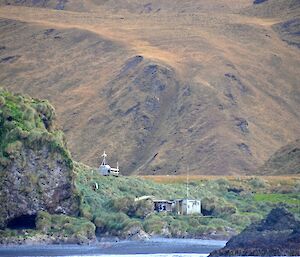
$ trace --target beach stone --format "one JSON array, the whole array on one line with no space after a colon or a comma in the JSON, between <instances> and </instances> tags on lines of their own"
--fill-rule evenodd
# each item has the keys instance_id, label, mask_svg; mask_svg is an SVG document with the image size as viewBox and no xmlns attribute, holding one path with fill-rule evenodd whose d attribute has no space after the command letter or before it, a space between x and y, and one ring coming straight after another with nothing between
<instances>
[{"instance_id":1,"label":"beach stone","mask_svg":"<svg viewBox=\"0 0 300 257\"><path fill-rule=\"evenodd\" d=\"M125 232L126 236L127 239L134 240L146 240L150 239L150 235L145 232L140 226L134 226L132 227L131 227Z\"/></svg>"}]
</instances>

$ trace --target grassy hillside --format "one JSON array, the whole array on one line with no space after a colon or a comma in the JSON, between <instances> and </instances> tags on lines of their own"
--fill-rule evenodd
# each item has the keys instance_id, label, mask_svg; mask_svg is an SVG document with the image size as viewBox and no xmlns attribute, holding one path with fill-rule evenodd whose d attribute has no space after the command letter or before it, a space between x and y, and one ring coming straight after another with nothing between
<instances>
[{"instance_id":1,"label":"grassy hillside","mask_svg":"<svg viewBox=\"0 0 300 257\"><path fill-rule=\"evenodd\" d=\"M98 232L102 234L127 237L131 227L138 227L151 234L176 237L217 238L228 237L244 228L253 221L258 220L265 216L274 206L283 205L300 217L300 200L299 196L300 184L299 178L246 177L242 178L233 177L227 178L199 177L190 177L189 191L190 199L202 199L202 210L210 216L179 216L175 214L159 214L151 212L148 202L135 203L134 198L146 195L151 195L158 199L176 199L186 197L186 183L185 179L178 180L178 177L165 176L158 179L158 183L156 177L147 177L143 178L133 177L105 177L99 176L98 172L83 165L76 164L76 185L81 195L81 214L95 224Z\"/></svg>"},{"instance_id":2,"label":"grassy hillside","mask_svg":"<svg viewBox=\"0 0 300 257\"><path fill-rule=\"evenodd\" d=\"M29 93L34 96L50 100L56 108L61 126L66 134L74 158L93 167L99 166L101 152L107 151L111 165L119 161L123 174L185 174L188 166L191 174L223 175L236 174L252 174L278 149L288 142L296 140L300 132L299 106L299 82L300 53L297 47L297 22L285 24L297 14L297 1L266 1L260 4L245 0L157 1L108 1L43 1L48 8L32 8L2 4L0 8L0 78L4 87L16 92ZM271 5L274 14L280 9L285 15L270 16L260 15L258 9L267 11ZM27 6L40 7L41 1L21 1ZM64 10L55 10L58 2L64 2Z\"/></svg>"},{"instance_id":3,"label":"grassy hillside","mask_svg":"<svg viewBox=\"0 0 300 257\"><path fill-rule=\"evenodd\" d=\"M79 217L71 217L63 215L51 215L46 212L39 212L36 219L36 229L14 230L0 230L0 242L16 242L21 243L25 242L72 243L87 243L94 239L96 233L101 236L116 236L120 238L132 238L139 231L144 231L152 235L171 237L214 238L228 238L240 231L252 222L259 220L263 217L274 207L279 205L287 208L300 218L300 179L296 177L204 177L190 176L189 181L189 198L201 199L203 215L181 216L174 214L154 213L152 202L146 201L135 202L134 198L146 195L152 195L157 199L176 199L186 197L186 181L184 176L146 177L142 178L136 177L102 177L97 171L82 164L74 163L75 191L80 200L80 210Z\"/></svg>"},{"instance_id":4,"label":"grassy hillside","mask_svg":"<svg viewBox=\"0 0 300 257\"><path fill-rule=\"evenodd\" d=\"M121 238L131 238L142 231L152 235L171 237L214 238L228 238L241 230L252 222L260 219L274 206L283 205L298 216L300 215L300 179L296 177L231 177L189 176L189 198L201 200L202 215L180 216L174 213L156 213L153 209L153 202L149 200L134 201L141 196L151 196L157 199L176 199L185 198L187 193L186 176L102 177L98 171L83 164L74 162L66 146L63 133L55 128L55 110L48 102L9 92L1 89L0 94L0 198L3 205L0 211L1 217L0 243L34 243L38 242L55 243L85 243L95 240L95 232L102 236L117 236ZM28 229L21 229L28 218L34 220ZM12 221L18 218L22 219L12 225Z\"/></svg>"},{"instance_id":5,"label":"grassy hillside","mask_svg":"<svg viewBox=\"0 0 300 257\"><path fill-rule=\"evenodd\" d=\"M93 239L95 231L101 236L116 236L122 238L132 238L132 231L138 231L143 230L152 235L171 237L214 238L228 238L240 231L252 222L262 219L273 208L278 205L286 207L300 219L300 180L296 178L281 177L271 178L266 177L224 178L203 177L190 179L189 187L190 197L196 199L202 199L202 209L211 214L207 216L179 216L175 214L163 214L153 213L151 207L148 202L135 203L133 198L145 195L152 195L159 199L172 199L186 197L186 185L184 179L180 181L174 181L172 177L166 177L158 183L152 181L156 177L151 177L145 180L137 177L102 177L94 170L84 165L75 163L76 187L81 198L80 209L81 218L70 217L63 215L50 215L44 212L40 212L37 218L37 230L0 230L0 242L24 242L24 238L28 242L36 242L40 240L45 242L86 243Z\"/></svg>"}]
</instances>

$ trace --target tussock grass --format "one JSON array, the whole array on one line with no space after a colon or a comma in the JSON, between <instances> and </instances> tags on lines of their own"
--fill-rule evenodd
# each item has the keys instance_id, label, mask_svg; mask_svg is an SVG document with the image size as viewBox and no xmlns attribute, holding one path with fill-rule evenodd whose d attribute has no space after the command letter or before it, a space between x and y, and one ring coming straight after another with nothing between
<instances>
[{"instance_id":1,"label":"tussock grass","mask_svg":"<svg viewBox=\"0 0 300 257\"><path fill-rule=\"evenodd\" d=\"M295 194L277 193L277 202L272 197L273 191L282 188L286 188L290 191L297 191L297 178L287 177L265 177L203 176L189 176L189 198L202 200L202 209L206 211L206 215L180 216L172 214L153 213L144 206L148 205L135 206L133 198L150 195L158 199L177 199L186 197L186 176L169 176L107 177L100 176L97 170L88 167L77 163L75 167L76 177L76 187L81 198L81 214L94 223L100 233L121 236L125 236L128 229L132 226L139 226L149 233L167 236L182 237L203 237L215 234L229 235L228 228L237 232L243 229L252 222L260 220L274 207L282 204L296 214L300 203L292 199Z\"/></svg>"}]
</instances>

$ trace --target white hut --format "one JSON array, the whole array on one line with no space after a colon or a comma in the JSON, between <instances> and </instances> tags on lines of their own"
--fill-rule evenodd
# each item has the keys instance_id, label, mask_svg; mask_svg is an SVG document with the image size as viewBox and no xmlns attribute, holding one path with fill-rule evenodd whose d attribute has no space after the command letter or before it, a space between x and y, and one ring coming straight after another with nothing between
<instances>
[{"instance_id":1,"label":"white hut","mask_svg":"<svg viewBox=\"0 0 300 257\"><path fill-rule=\"evenodd\" d=\"M200 200L184 199L177 199L179 200L174 200L176 201L175 208L176 213L180 215L184 215L201 214L201 202Z\"/></svg>"},{"instance_id":2,"label":"white hut","mask_svg":"<svg viewBox=\"0 0 300 257\"><path fill-rule=\"evenodd\" d=\"M103 159L101 164L99 168L99 171L101 175L106 176L111 176L109 175L117 176L119 175L119 171L118 162L117 164L117 168L111 168L111 166L106 163L106 159L107 155L104 150L104 153L102 155Z\"/></svg>"}]
</instances>

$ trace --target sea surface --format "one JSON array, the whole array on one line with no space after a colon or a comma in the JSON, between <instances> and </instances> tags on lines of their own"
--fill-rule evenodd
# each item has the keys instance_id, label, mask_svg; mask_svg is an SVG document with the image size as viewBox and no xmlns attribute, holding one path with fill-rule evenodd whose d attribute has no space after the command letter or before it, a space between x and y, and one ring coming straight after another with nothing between
<instances>
[{"instance_id":1,"label":"sea surface","mask_svg":"<svg viewBox=\"0 0 300 257\"><path fill-rule=\"evenodd\" d=\"M143 257L141 256L150 257L205 257L209 255L209 253L216 249L222 248L226 243L226 241L210 240L182 239L167 239L157 238L155 239L151 239L147 241L122 241L116 242L111 240L94 244L90 246L70 245L38 245L30 246L26 245L22 246L0 246L0 256L7 257L17 256L24 257L44 257L49 256L64 257L68 256L73 257Z\"/></svg>"},{"instance_id":2,"label":"sea surface","mask_svg":"<svg viewBox=\"0 0 300 257\"><path fill-rule=\"evenodd\" d=\"M26 257L39 256L43 257L48 256L58 256L87 257L91 256L126 257L138 257L142 256L153 257L206 257L211 252L216 249L222 248L226 243L226 241L210 240L182 239L167 239L158 238L145 241L121 241L117 242L113 241L101 242L89 246L71 245L38 245L30 246L26 245L18 246L4 246L0 247L0 256L10 257L15 256Z\"/></svg>"}]
</instances>

